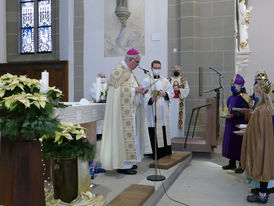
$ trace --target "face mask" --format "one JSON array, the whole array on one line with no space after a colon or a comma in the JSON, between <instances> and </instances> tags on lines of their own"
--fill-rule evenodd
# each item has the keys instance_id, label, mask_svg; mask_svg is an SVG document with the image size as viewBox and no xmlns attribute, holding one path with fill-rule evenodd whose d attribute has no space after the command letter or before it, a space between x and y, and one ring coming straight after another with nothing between
<instances>
[{"instance_id":1,"label":"face mask","mask_svg":"<svg viewBox=\"0 0 274 206\"><path fill-rule=\"evenodd\" d=\"M106 82L106 78L101 78L101 83L105 83Z\"/></svg>"},{"instance_id":2,"label":"face mask","mask_svg":"<svg viewBox=\"0 0 274 206\"><path fill-rule=\"evenodd\" d=\"M179 76L181 74L177 71L175 71L174 74L175 77Z\"/></svg>"},{"instance_id":3,"label":"face mask","mask_svg":"<svg viewBox=\"0 0 274 206\"><path fill-rule=\"evenodd\" d=\"M254 92L252 96L252 97L255 102L259 101L259 98L255 96Z\"/></svg>"},{"instance_id":4,"label":"face mask","mask_svg":"<svg viewBox=\"0 0 274 206\"><path fill-rule=\"evenodd\" d=\"M160 75L160 69L153 69L153 74L156 75Z\"/></svg>"},{"instance_id":5,"label":"face mask","mask_svg":"<svg viewBox=\"0 0 274 206\"><path fill-rule=\"evenodd\" d=\"M239 91L234 87L236 86L231 86L231 91L234 93Z\"/></svg>"}]
</instances>

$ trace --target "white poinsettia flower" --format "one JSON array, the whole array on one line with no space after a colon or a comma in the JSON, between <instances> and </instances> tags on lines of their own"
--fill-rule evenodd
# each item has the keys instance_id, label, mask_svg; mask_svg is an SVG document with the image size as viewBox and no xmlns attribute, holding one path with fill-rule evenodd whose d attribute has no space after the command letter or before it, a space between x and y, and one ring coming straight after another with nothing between
<instances>
[{"instance_id":1,"label":"white poinsettia flower","mask_svg":"<svg viewBox=\"0 0 274 206\"><path fill-rule=\"evenodd\" d=\"M22 93L14 95L7 97L4 98L4 104L6 107L6 108L10 109L12 104L17 103L15 102L19 102L23 104L27 108L29 108L31 104L29 98L29 97L33 96L31 94L27 94L24 92L22 92Z\"/></svg>"},{"instance_id":2,"label":"white poinsettia flower","mask_svg":"<svg viewBox=\"0 0 274 206\"><path fill-rule=\"evenodd\" d=\"M55 141L53 142L58 142L56 143L61 144L63 142L63 138L65 138L69 140L73 140L74 139L73 136L75 136L75 138L77 141L83 138L86 138L86 129L78 124L79 125L73 125L73 123L69 122L64 122L59 125L59 127L63 130L60 132L56 132L55 137Z\"/></svg>"},{"instance_id":3,"label":"white poinsettia flower","mask_svg":"<svg viewBox=\"0 0 274 206\"><path fill-rule=\"evenodd\" d=\"M32 104L33 104L38 108L43 107L41 108L45 108L46 104L48 101L47 96L39 93L35 93L31 98L33 100Z\"/></svg>"},{"instance_id":4,"label":"white poinsettia flower","mask_svg":"<svg viewBox=\"0 0 274 206\"><path fill-rule=\"evenodd\" d=\"M0 98L2 98L5 94L5 92L6 90L0 86Z\"/></svg>"},{"instance_id":5,"label":"white poinsettia flower","mask_svg":"<svg viewBox=\"0 0 274 206\"><path fill-rule=\"evenodd\" d=\"M51 92L55 93L57 98L59 98L63 95L61 90L60 90L56 88L55 89L55 85L54 87L48 87L48 92L46 93L53 93Z\"/></svg>"}]
</instances>

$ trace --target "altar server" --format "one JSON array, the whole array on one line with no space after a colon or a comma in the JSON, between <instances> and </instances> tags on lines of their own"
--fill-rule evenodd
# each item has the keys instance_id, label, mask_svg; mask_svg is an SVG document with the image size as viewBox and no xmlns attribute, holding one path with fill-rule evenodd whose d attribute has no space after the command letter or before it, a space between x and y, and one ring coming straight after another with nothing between
<instances>
[{"instance_id":1,"label":"altar server","mask_svg":"<svg viewBox=\"0 0 274 206\"><path fill-rule=\"evenodd\" d=\"M103 73L99 73L97 79L96 77L96 82L93 83L90 89L90 95L92 99L92 101L97 102L105 101L106 95L106 88L107 84L106 79L106 75Z\"/></svg>"},{"instance_id":2,"label":"altar server","mask_svg":"<svg viewBox=\"0 0 274 206\"><path fill-rule=\"evenodd\" d=\"M106 85L107 87L106 79L106 75L103 73L99 73L97 79L96 77L96 82L93 83L90 89L90 95L92 99L93 102L97 102L97 103L101 102L104 103L106 99ZM96 128L97 139L100 139L102 135L102 132L103 120L99 121L97 121Z\"/></svg>"},{"instance_id":3,"label":"altar server","mask_svg":"<svg viewBox=\"0 0 274 206\"><path fill-rule=\"evenodd\" d=\"M152 158L155 158L155 152L157 152L157 159L167 155L171 154L170 126L169 119L169 107L170 101L174 95L173 89L170 83L167 79L160 75L161 73L161 62L155 59L151 64L152 75L146 78L143 83L143 87L149 88L149 92L145 96L146 107L150 139L153 152L151 155ZM157 129L155 131L155 120L157 117L156 124ZM157 137L155 142L155 136ZM156 146L154 145L156 141Z\"/></svg>"}]
</instances>

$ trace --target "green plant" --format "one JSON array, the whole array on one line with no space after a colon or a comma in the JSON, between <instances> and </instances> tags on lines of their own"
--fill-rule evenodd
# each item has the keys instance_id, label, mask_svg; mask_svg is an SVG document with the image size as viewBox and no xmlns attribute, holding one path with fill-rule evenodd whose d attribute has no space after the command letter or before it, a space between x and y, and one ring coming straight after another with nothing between
<instances>
[{"instance_id":1,"label":"green plant","mask_svg":"<svg viewBox=\"0 0 274 206\"><path fill-rule=\"evenodd\" d=\"M0 130L2 135L12 140L19 138L22 140L32 140L37 139L45 135L49 136L55 134L55 132L58 128L57 126L59 122L58 118L53 118L54 108L55 104L49 101L49 94L44 94L40 93L40 84L38 80L28 78L24 75L18 76L17 75L5 74L0 77Z\"/></svg>"},{"instance_id":2,"label":"green plant","mask_svg":"<svg viewBox=\"0 0 274 206\"><path fill-rule=\"evenodd\" d=\"M43 136L42 145L42 153L43 157L47 158L51 157L56 158L80 158L84 160L92 160L94 157L95 145L87 141L86 136L86 129L79 125L74 125L71 123L64 122L58 125L59 130L55 132L55 136Z\"/></svg>"}]
</instances>

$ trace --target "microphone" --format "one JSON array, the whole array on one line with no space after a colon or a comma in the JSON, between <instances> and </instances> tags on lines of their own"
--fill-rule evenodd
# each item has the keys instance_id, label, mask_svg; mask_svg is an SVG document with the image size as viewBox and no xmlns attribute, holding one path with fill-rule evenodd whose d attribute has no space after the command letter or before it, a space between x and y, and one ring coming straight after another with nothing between
<instances>
[{"instance_id":1,"label":"microphone","mask_svg":"<svg viewBox=\"0 0 274 206\"><path fill-rule=\"evenodd\" d=\"M143 67L138 66L139 69L144 70L142 71L146 74L150 74L150 73L147 69L141 68Z\"/></svg>"},{"instance_id":2,"label":"microphone","mask_svg":"<svg viewBox=\"0 0 274 206\"><path fill-rule=\"evenodd\" d=\"M211 67L208 68L214 71L222 78L224 78L222 74L216 70Z\"/></svg>"}]
</instances>

